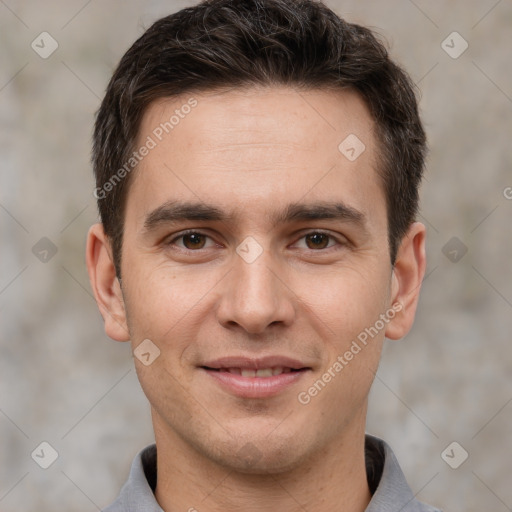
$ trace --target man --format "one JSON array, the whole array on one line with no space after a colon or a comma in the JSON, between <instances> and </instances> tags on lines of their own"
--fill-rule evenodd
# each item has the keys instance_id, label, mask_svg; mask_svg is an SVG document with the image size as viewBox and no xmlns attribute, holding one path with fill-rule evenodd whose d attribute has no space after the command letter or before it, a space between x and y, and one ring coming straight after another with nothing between
<instances>
[{"instance_id":1,"label":"man","mask_svg":"<svg viewBox=\"0 0 512 512\"><path fill-rule=\"evenodd\" d=\"M415 221L425 153L425 139L411 82L368 29L343 21L323 4L309 0L211 0L156 21L124 55L109 84L95 123L93 158L101 223L93 226L88 234L87 268L108 336L119 341L131 341L138 377L151 406L156 445L149 446L135 458L128 481L109 511L316 511L435 511L415 499L391 450L384 441L365 434L367 398L379 361L384 338L399 339L411 329L425 267L425 226Z\"/></svg>"}]
</instances>

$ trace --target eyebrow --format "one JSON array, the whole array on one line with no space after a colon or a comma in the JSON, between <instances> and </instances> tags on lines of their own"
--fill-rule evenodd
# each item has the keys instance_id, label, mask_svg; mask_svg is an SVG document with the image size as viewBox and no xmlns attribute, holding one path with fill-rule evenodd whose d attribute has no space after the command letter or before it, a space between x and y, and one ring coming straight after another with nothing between
<instances>
[{"instance_id":1,"label":"eyebrow","mask_svg":"<svg viewBox=\"0 0 512 512\"><path fill-rule=\"evenodd\" d=\"M282 210L268 214L268 219L273 226L280 224L300 221L323 220L337 220L352 223L364 229L366 224L366 216L361 212L348 205L338 201L318 201L313 203L290 203ZM150 232L165 224L170 224L185 221L206 221L232 222L237 220L237 215L225 212L214 205L201 202L177 201L172 200L164 203L149 213L145 219L143 231Z\"/></svg>"}]
</instances>

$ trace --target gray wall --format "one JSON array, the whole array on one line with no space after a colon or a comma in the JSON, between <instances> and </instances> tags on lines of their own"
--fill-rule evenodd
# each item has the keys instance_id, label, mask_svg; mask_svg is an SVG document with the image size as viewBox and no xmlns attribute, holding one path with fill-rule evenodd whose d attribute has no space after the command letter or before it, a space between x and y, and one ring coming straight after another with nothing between
<instances>
[{"instance_id":1,"label":"gray wall","mask_svg":"<svg viewBox=\"0 0 512 512\"><path fill-rule=\"evenodd\" d=\"M86 229L97 220L89 155L93 116L114 66L131 43L154 19L194 2L85 0L39 2L6 0L0 3L0 230L0 291L1 345L0 372L0 508L3 512L67 510L85 512L101 509L115 498L136 452L153 440L148 406L137 382L129 346L108 340L91 293L84 263ZM328 4L347 19L369 25L389 39L392 54L407 68L422 91L421 107L432 147L422 194L422 218L428 228L428 268L415 327L404 340L385 344L381 367L372 390L367 430L387 440L393 447L417 497L449 511L511 510L512 358L512 238L511 234L512 196L511 150L512 116L512 3L508 0L434 2L420 1L332 1ZM45 471L30 456L43 440L58 450L59 458ZM455 440L470 456L457 470L449 467L440 454ZM45 60L31 48L31 42L45 30L60 46ZM470 44L459 58L450 57L440 44L455 30ZM460 49L461 40L446 40L452 53ZM449 462L458 462L462 448L456 447ZM52 47L46 39L44 52Z\"/></svg>"}]
</instances>

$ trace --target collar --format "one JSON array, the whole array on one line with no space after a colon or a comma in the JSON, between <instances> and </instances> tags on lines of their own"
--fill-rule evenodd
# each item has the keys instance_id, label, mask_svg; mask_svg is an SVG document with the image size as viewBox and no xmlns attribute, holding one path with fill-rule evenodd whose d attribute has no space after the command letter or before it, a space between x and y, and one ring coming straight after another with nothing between
<instances>
[{"instance_id":1,"label":"collar","mask_svg":"<svg viewBox=\"0 0 512 512\"><path fill-rule=\"evenodd\" d=\"M365 438L365 454L368 482L372 494L372 498L365 512L441 512L440 510L425 504L416 499L407 483L404 475L393 452L388 444L376 437L367 434ZM154 496L157 470L156 465L156 444L151 444L138 453L132 464L129 476L116 501L102 512L164 512L157 502Z\"/></svg>"}]
</instances>

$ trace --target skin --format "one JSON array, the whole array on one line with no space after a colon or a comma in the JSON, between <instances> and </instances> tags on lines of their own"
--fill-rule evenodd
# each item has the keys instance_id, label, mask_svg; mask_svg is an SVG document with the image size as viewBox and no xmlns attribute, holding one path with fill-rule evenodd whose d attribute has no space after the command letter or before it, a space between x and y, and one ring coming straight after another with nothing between
<instances>
[{"instance_id":1,"label":"skin","mask_svg":"<svg viewBox=\"0 0 512 512\"><path fill-rule=\"evenodd\" d=\"M134 359L140 383L150 403L158 453L157 501L166 512L190 510L206 511L335 510L363 511L371 500L364 466L364 440L368 393L377 370L384 338L399 339L409 331L413 322L425 266L425 226L415 221L402 241L394 268L389 257L385 195L376 171L379 160L372 117L356 92L314 90L306 92L278 86L193 94L199 104L139 163L127 196L121 269L122 287L115 275L110 244L99 223L91 227L88 237L87 268L108 336L119 341L131 341L133 349L149 338L161 352L149 367ZM239 398L225 391L197 366L218 357L244 354L256 357L273 354L295 357L312 369L278 395L266 398ZM143 229L148 214L170 199L209 202L234 215L232 220L163 222L150 231ZM292 202L307 204L317 201L339 201L362 214L363 221L325 219L273 224L267 213L279 211ZM402 310L307 404L300 403L296 396L311 387L364 330L374 323L396 303ZM139 144L193 95L156 101L148 107L139 131ZM355 134L367 147L352 163L337 148L349 134ZM250 235L263 248L260 257L248 264L235 250ZM187 228L206 235L197 239L177 238ZM257 456L252 459L240 456L247 443ZM330 236L310 239L318 229Z\"/></svg>"}]
</instances>

